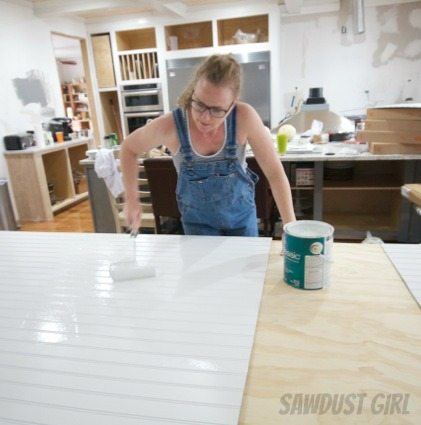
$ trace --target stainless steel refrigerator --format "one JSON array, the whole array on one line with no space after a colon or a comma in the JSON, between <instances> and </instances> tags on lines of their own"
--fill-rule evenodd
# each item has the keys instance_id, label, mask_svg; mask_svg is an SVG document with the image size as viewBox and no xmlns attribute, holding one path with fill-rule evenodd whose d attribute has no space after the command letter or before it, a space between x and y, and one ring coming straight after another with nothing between
<instances>
[{"instance_id":1,"label":"stainless steel refrigerator","mask_svg":"<svg viewBox=\"0 0 421 425\"><path fill-rule=\"evenodd\" d=\"M270 52L256 52L250 53L235 54L234 57L240 63L242 70L242 88L240 98L241 100L250 104L256 109L265 125L271 128L270 115ZM197 66L205 58L201 57L191 58L166 60L169 98L169 105L171 110L177 108L177 101L184 88L188 83L192 77Z\"/></svg>"}]
</instances>

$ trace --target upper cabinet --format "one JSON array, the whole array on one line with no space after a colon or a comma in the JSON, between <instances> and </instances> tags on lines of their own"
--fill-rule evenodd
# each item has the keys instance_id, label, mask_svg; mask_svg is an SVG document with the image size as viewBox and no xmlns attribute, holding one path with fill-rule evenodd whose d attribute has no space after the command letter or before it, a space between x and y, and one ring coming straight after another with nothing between
<instances>
[{"instance_id":1,"label":"upper cabinet","mask_svg":"<svg viewBox=\"0 0 421 425\"><path fill-rule=\"evenodd\" d=\"M212 47L213 43L212 30L212 21L206 21L204 22L200 22L185 24L166 26L165 31L167 50L177 50L197 48L208 47Z\"/></svg>"},{"instance_id":2,"label":"upper cabinet","mask_svg":"<svg viewBox=\"0 0 421 425\"><path fill-rule=\"evenodd\" d=\"M268 26L268 14L261 15L217 20L217 42L219 46L238 44L263 43L269 41ZM212 21L200 22L165 26L166 49L169 51L210 47L214 47L213 42L213 30Z\"/></svg>"},{"instance_id":3,"label":"upper cabinet","mask_svg":"<svg viewBox=\"0 0 421 425\"><path fill-rule=\"evenodd\" d=\"M91 37L94 61L95 63L95 68L98 86L98 88L106 88L115 87L116 83L113 64L111 44L110 41L110 34L96 34Z\"/></svg>"},{"instance_id":4,"label":"upper cabinet","mask_svg":"<svg viewBox=\"0 0 421 425\"><path fill-rule=\"evenodd\" d=\"M120 80L125 81L151 79L159 79L158 57L155 28L143 28L134 30L120 31L116 32L116 38L117 52L119 60L120 74Z\"/></svg>"},{"instance_id":5,"label":"upper cabinet","mask_svg":"<svg viewBox=\"0 0 421 425\"><path fill-rule=\"evenodd\" d=\"M157 42L157 33L155 27L116 31L112 33L96 34L91 36L98 88L104 90L113 88L122 83L143 80L160 80L159 55L170 57L176 51L182 52L187 49L216 48L222 46L257 43L267 43L269 39L269 14L195 22L163 26L158 33L165 35L165 43L161 40ZM158 52L158 46L166 45L166 50ZM111 46L115 49L113 54Z\"/></svg>"},{"instance_id":6,"label":"upper cabinet","mask_svg":"<svg viewBox=\"0 0 421 425\"><path fill-rule=\"evenodd\" d=\"M226 19L217 20L218 36L218 45L244 44L268 42L268 14L263 15Z\"/></svg>"},{"instance_id":7,"label":"upper cabinet","mask_svg":"<svg viewBox=\"0 0 421 425\"><path fill-rule=\"evenodd\" d=\"M155 28L143 28L141 29L121 31L116 32L116 41L118 52L130 50L153 49L156 49L157 45L156 42Z\"/></svg>"}]
</instances>

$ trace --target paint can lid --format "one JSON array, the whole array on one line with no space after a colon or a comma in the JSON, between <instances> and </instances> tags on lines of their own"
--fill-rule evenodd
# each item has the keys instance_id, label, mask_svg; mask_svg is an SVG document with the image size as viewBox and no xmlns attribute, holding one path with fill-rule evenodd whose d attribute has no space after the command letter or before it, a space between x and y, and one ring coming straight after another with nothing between
<instances>
[{"instance_id":1,"label":"paint can lid","mask_svg":"<svg viewBox=\"0 0 421 425\"><path fill-rule=\"evenodd\" d=\"M284 232L289 235L302 238L311 238L328 237L333 235L334 229L331 225L325 222L313 220L300 220L293 222L287 223L284 227Z\"/></svg>"}]
</instances>

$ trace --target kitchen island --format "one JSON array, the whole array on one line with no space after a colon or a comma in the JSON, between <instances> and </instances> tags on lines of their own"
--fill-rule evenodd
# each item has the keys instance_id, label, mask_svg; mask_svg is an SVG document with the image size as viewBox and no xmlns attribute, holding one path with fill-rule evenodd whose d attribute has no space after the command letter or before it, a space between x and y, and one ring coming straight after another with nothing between
<instances>
[{"instance_id":1,"label":"kitchen island","mask_svg":"<svg viewBox=\"0 0 421 425\"><path fill-rule=\"evenodd\" d=\"M159 235L139 235L135 259L155 265L157 272L156 278L113 283L109 274L109 263L129 257L133 260L133 244L128 235L0 232L0 282L2 319L0 325L0 423L62 425L101 423L107 425L219 424L223 425L322 424L418 424L421 416L421 312L380 245L334 244L331 287L315 291L303 291L288 286L282 281L283 259L279 254L280 242L262 238L206 237ZM337 394L347 398L348 404L337 411L325 406L304 410L299 395L323 395L325 401ZM268 266L261 296L262 285L268 257Z\"/></svg>"},{"instance_id":2,"label":"kitchen island","mask_svg":"<svg viewBox=\"0 0 421 425\"><path fill-rule=\"evenodd\" d=\"M421 155L398 154L390 155L378 155L365 152L357 154L343 154L342 150L349 147L343 144L332 143L326 146L333 155L322 153L311 153L289 154L280 157L290 181L293 194L295 210L298 218L322 220L334 225L337 238L360 240L365 239L367 230L386 241L394 241L417 243L421 242L421 220L407 200L402 198L400 191L402 185L421 181ZM80 162L86 171L92 210L96 232L116 232L115 224L107 192L103 180L97 178L94 168L94 160L86 159Z\"/></svg>"}]
</instances>

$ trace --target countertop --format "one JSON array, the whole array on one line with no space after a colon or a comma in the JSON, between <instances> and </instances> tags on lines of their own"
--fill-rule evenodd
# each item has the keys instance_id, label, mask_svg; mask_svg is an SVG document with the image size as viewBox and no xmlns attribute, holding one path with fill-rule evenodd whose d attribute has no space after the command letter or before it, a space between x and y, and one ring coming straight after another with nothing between
<instances>
[{"instance_id":1,"label":"countertop","mask_svg":"<svg viewBox=\"0 0 421 425\"><path fill-rule=\"evenodd\" d=\"M282 162L304 162L308 161L312 162L333 161L364 161L387 160L421 160L421 154L385 154L383 155L357 151L357 149L361 149L361 145L354 146L346 143L331 143L324 145L318 145L317 147L321 152L301 153L288 153L282 156L278 154L278 156ZM81 165L89 165L95 162L93 158L87 158L81 161ZM253 155L252 151L248 149L247 154L249 155ZM117 158L118 154L118 150L116 150L115 155Z\"/></svg>"},{"instance_id":2,"label":"countertop","mask_svg":"<svg viewBox=\"0 0 421 425\"><path fill-rule=\"evenodd\" d=\"M52 145L42 147L36 146L32 147L22 150L5 150L4 153L5 156L36 155L41 155L47 153L52 152L66 148L69 148L85 144L89 144L93 142L93 137L82 137L75 139L71 140L60 143L55 143Z\"/></svg>"}]
</instances>

